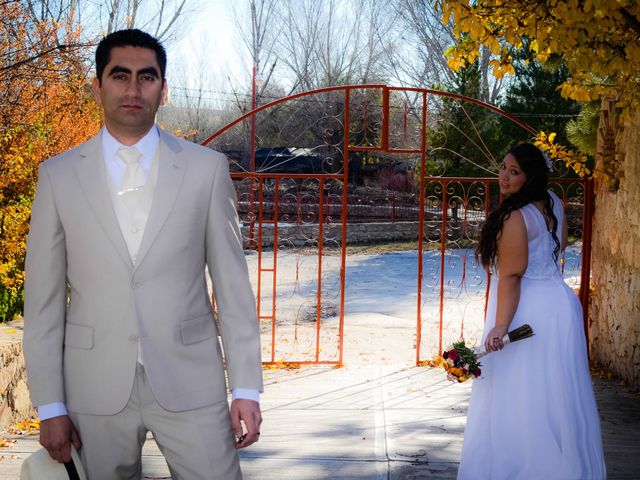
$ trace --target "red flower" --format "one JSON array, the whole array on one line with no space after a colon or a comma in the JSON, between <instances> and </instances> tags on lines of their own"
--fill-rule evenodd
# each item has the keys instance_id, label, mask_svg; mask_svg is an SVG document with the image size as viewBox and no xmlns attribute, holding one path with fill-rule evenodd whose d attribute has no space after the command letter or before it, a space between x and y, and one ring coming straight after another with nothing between
<instances>
[{"instance_id":1,"label":"red flower","mask_svg":"<svg viewBox=\"0 0 640 480\"><path fill-rule=\"evenodd\" d=\"M450 358L453 362L457 362L459 359L460 358L456 350L454 349L453 349L448 352L448 358Z\"/></svg>"}]
</instances>

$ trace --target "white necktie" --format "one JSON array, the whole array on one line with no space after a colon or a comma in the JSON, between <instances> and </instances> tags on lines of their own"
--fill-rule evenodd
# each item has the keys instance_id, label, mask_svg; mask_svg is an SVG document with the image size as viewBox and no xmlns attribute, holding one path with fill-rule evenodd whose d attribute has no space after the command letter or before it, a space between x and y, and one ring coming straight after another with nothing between
<instances>
[{"instance_id":1,"label":"white necktie","mask_svg":"<svg viewBox=\"0 0 640 480\"><path fill-rule=\"evenodd\" d=\"M118 195L122 195L126 193L138 190L144 186L146 179L140 162L141 154L134 146L129 148L122 148L117 151L117 156L125 162L126 168L118 191Z\"/></svg>"}]
</instances>

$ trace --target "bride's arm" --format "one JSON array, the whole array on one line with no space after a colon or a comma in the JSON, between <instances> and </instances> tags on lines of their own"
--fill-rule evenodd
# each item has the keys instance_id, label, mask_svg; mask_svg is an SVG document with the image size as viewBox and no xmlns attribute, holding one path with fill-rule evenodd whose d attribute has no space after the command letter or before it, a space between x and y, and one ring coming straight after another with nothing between
<instances>
[{"instance_id":1,"label":"bride's arm","mask_svg":"<svg viewBox=\"0 0 640 480\"><path fill-rule=\"evenodd\" d=\"M497 242L498 249L497 262L499 276L495 325L485 339L485 346L488 352L502 349L504 345L502 339L507 334L509 326L516 312L520 296L520 285L521 279L525 272L528 262L528 244L525 223L520 211L514 211L504 223Z\"/></svg>"}]
</instances>

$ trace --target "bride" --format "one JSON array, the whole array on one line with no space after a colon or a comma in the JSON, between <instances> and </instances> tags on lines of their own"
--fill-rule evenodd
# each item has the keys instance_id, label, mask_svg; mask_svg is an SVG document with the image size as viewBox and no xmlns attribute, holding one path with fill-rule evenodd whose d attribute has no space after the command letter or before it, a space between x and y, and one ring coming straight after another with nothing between
<instances>
[{"instance_id":1,"label":"bride","mask_svg":"<svg viewBox=\"0 0 640 480\"><path fill-rule=\"evenodd\" d=\"M587 479L600 480L606 478L599 419L589 371L581 305L573 292L564 282L558 260L567 242L566 220L560 199L547 189L548 173L545 159L539 148L525 142L512 148L503 160L499 177L500 192L505 198L499 207L490 213L481 231L477 254L483 266L493 273L483 341L488 351L497 352L483 357L482 375L474 381L468 414L458 479L489 480L552 480ZM503 347L502 338L507 332L526 323L533 327L534 337Z\"/></svg>"}]
</instances>

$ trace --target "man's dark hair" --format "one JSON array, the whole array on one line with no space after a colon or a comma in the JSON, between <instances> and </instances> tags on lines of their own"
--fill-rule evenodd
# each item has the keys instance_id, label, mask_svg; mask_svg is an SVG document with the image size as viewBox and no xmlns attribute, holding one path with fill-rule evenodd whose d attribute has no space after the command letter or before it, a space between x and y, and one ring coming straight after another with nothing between
<instances>
[{"instance_id":1,"label":"man's dark hair","mask_svg":"<svg viewBox=\"0 0 640 480\"><path fill-rule=\"evenodd\" d=\"M111 50L115 47L125 47L130 46L135 47L146 48L154 50L159 67L162 80L164 81L166 69L167 59L166 52L159 40L149 34L138 29L126 29L111 33L103 38L99 43L95 52L96 74L99 82L101 83L102 75L107 64L109 63Z\"/></svg>"}]
</instances>

